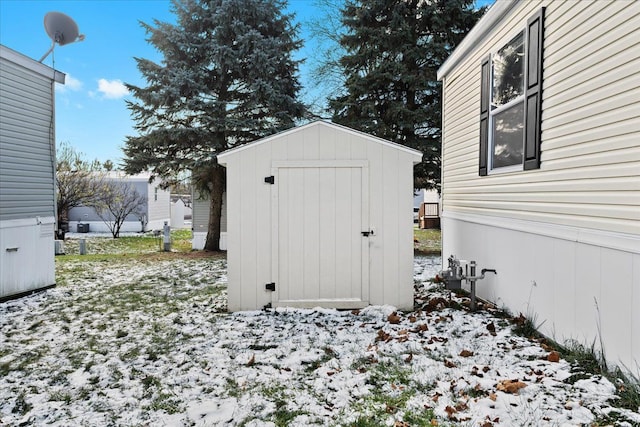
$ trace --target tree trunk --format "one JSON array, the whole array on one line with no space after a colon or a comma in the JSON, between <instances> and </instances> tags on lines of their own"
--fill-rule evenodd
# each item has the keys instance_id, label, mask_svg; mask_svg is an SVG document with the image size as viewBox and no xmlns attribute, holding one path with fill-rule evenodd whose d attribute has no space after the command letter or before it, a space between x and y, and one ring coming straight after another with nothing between
<instances>
[{"instance_id":1,"label":"tree trunk","mask_svg":"<svg viewBox=\"0 0 640 427\"><path fill-rule=\"evenodd\" d=\"M208 227L208 231L204 247L205 250L216 251L220 250L221 219L222 207L222 199L225 188L225 169L219 165L213 167L211 180L210 193L210 210Z\"/></svg>"}]
</instances>

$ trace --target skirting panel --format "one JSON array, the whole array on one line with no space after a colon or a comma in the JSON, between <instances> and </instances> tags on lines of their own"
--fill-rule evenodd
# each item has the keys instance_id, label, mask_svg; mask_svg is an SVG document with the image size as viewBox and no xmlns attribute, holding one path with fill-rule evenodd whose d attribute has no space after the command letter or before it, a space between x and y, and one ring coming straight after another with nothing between
<instances>
[{"instance_id":1,"label":"skirting panel","mask_svg":"<svg viewBox=\"0 0 640 427\"><path fill-rule=\"evenodd\" d=\"M608 242L624 242L619 247L640 247L633 244L638 236L598 233L600 244L574 240L566 237L577 235L574 228L553 226L559 237L533 232L539 228L535 223L523 228L522 221L512 222L504 217L495 222L482 217L463 219L443 214L443 260L453 253L460 259L477 262L479 268L497 269L497 275L491 275L476 284L478 296L492 302L516 315L522 313L534 321L542 333L560 343L575 340L588 346L602 344L605 357L612 363L634 369L640 364L640 304L640 254L635 251L615 249ZM584 234L594 235L592 231L584 230Z\"/></svg>"}]
</instances>

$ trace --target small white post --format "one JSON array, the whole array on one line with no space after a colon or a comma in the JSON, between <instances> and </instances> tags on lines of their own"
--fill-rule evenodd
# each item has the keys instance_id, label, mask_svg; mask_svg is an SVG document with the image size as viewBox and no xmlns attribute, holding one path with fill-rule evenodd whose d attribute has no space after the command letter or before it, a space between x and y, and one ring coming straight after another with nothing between
<instances>
[{"instance_id":1,"label":"small white post","mask_svg":"<svg viewBox=\"0 0 640 427\"><path fill-rule=\"evenodd\" d=\"M163 238L164 246L164 251L171 251L170 227L167 221L166 220L164 223L164 230L163 228L164 234L164 240Z\"/></svg>"}]
</instances>

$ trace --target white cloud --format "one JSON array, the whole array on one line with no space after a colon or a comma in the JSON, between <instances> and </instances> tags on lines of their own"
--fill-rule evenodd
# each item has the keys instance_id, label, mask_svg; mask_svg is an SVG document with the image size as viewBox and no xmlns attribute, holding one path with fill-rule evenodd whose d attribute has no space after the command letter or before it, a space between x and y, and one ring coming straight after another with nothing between
<instances>
[{"instance_id":1,"label":"white cloud","mask_svg":"<svg viewBox=\"0 0 640 427\"><path fill-rule=\"evenodd\" d=\"M129 94L129 93L125 85L119 80L114 80L98 79L98 90L105 98L110 99L116 99L121 98Z\"/></svg>"},{"instance_id":2,"label":"white cloud","mask_svg":"<svg viewBox=\"0 0 640 427\"><path fill-rule=\"evenodd\" d=\"M80 80L75 78L68 73L65 78L65 84L56 84L56 88L59 93L64 93L68 91L78 91L82 88L83 84Z\"/></svg>"}]
</instances>

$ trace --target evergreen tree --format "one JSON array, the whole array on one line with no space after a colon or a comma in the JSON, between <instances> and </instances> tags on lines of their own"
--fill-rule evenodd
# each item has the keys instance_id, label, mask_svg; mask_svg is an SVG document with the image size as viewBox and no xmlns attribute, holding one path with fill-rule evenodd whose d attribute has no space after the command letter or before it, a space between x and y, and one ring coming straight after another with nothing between
<instances>
[{"instance_id":1,"label":"evergreen tree","mask_svg":"<svg viewBox=\"0 0 640 427\"><path fill-rule=\"evenodd\" d=\"M439 188L440 176L441 102L441 86L436 76L439 67L482 15L484 10L473 10L473 0L347 0L343 9L343 22L347 30L339 42L347 53L339 61L345 77L345 93L328 101L334 121L400 144L420 150L424 153L423 162L415 167L415 188Z\"/></svg>"},{"instance_id":2,"label":"evergreen tree","mask_svg":"<svg viewBox=\"0 0 640 427\"><path fill-rule=\"evenodd\" d=\"M202 194L208 194L211 200L209 226L205 249L218 251L219 245L222 196L225 186L225 170L216 162L216 155L225 150L291 127L304 112L304 106L296 100L300 87L297 77L298 61L292 60L292 53L302 45L297 38L298 27L292 25L292 15L282 14L287 2L280 0L172 0L172 10L178 19L176 25L155 20L154 25L142 24L149 36L148 40L161 52L164 58L160 64L136 57L138 68L148 83L148 87L126 86L139 101L127 103L140 136L128 136L125 147L125 169L129 174L148 170L164 179L167 183L184 171L191 171L194 183Z\"/></svg>"}]
</instances>

